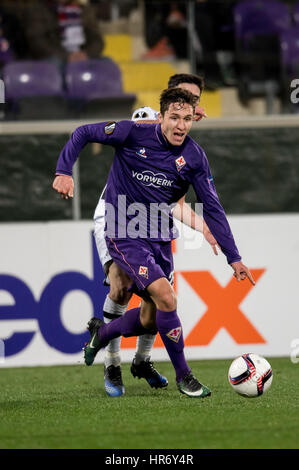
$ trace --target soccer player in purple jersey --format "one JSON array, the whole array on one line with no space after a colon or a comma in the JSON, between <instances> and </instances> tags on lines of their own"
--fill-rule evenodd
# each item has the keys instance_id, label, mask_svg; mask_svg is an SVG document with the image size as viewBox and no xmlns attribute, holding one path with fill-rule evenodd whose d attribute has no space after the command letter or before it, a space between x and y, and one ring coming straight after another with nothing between
<instances>
[{"instance_id":1,"label":"soccer player in purple jersey","mask_svg":"<svg viewBox=\"0 0 299 470\"><path fill-rule=\"evenodd\" d=\"M129 121L92 124L77 128L61 153L56 168L57 175L53 184L54 189L66 197L72 189L72 167L85 143L98 142L114 146L116 151L114 161L109 174L106 195L106 219L107 223L106 240L109 251L113 259L132 279L134 287L142 297L141 307L129 310L123 316L107 325L98 318L91 319L88 326L91 337L85 348L85 363L91 366L98 351L107 345L110 340L121 335L126 337L159 332L175 370L178 390L188 396L203 398L210 395L211 391L194 377L185 359L182 327L176 309L176 296L168 278L173 269L173 260L171 250L171 240L176 236L171 211L167 209L185 194L190 184L193 186L199 202L203 203L203 216L238 280L248 279L254 284L250 271L242 262L222 206L219 201L204 151L187 135L191 127L197 98L189 92L178 88L171 88L162 93L160 103L160 124L139 125ZM136 237L136 206L141 217ZM158 217L153 217L153 209L159 208ZM169 224L165 232L165 218Z\"/></svg>"},{"instance_id":2,"label":"soccer player in purple jersey","mask_svg":"<svg viewBox=\"0 0 299 470\"><path fill-rule=\"evenodd\" d=\"M109 284L110 288L103 305L103 316L105 323L109 323L124 314L128 308L128 304L132 294L129 288L132 282L125 272L115 263L109 253L104 236L105 224L105 186L94 214L95 229L94 234L99 257L106 277L105 282ZM130 369L134 377L144 378L152 388L165 388L168 384L167 378L160 374L151 360L151 351L157 335L145 334L138 337L136 351ZM104 385L106 393L113 398L124 394L125 390L122 378L120 349L121 337L112 339L105 349L104 362ZM173 211L173 216L194 229L203 232L205 239L210 243L215 254L217 254L217 242L209 230L203 219L196 214L185 202L185 196L178 201ZM195 95L198 100L193 119L197 121L207 116L203 108L199 107L200 97L204 87L204 82L202 77L192 74L179 73L171 76L168 82L168 87L178 87L186 89ZM135 111L132 116L132 120L140 122L153 123L158 123L158 113L148 107L143 107Z\"/></svg>"}]
</instances>

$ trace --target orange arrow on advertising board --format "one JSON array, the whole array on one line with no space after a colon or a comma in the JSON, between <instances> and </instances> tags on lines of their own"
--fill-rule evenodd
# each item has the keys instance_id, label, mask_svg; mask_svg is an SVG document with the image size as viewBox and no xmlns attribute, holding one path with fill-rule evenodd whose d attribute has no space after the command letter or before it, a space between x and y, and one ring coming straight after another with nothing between
<instances>
[{"instance_id":1,"label":"orange arrow on advertising board","mask_svg":"<svg viewBox=\"0 0 299 470\"><path fill-rule=\"evenodd\" d=\"M239 305L249 293L253 286L248 280L237 283L233 277L226 286L222 287L209 271L181 271L180 273L197 294L207 305L207 310L185 339L185 346L199 346L209 344L221 328L225 328L237 344L242 344L265 343L265 340L240 309ZM256 283L265 270L263 269L252 269L251 272Z\"/></svg>"}]
</instances>

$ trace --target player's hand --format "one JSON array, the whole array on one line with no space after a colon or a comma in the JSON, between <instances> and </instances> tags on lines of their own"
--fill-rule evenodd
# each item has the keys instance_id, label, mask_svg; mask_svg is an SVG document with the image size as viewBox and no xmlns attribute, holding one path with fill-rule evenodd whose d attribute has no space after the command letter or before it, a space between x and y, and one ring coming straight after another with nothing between
<instances>
[{"instance_id":1,"label":"player's hand","mask_svg":"<svg viewBox=\"0 0 299 470\"><path fill-rule=\"evenodd\" d=\"M209 116L205 113L204 109L196 105L195 112L193 119L195 121L200 121L203 117L207 118Z\"/></svg>"},{"instance_id":2,"label":"player's hand","mask_svg":"<svg viewBox=\"0 0 299 470\"><path fill-rule=\"evenodd\" d=\"M248 268L240 261L239 261L231 264L232 267L234 271L234 276L236 277L237 281L244 280L247 278L248 278L250 282L254 285L255 285L255 282Z\"/></svg>"},{"instance_id":3,"label":"player's hand","mask_svg":"<svg viewBox=\"0 0 299 470\"><path fill-rule=\"evenodd\" d=\"M217 247L219 250L221 249L218 244L216 240L212 234L209 229L205 228L204 227L203 234L206 240L211 246L215 255L218 255Z\"/></svg>"},{"instance_id":4,"label":"player's hand","mask_svg":"<svg viewBox=\"0 0 299 470\"><path fill-rule=\"evenodd\" d=\"M59 175L55 177L52 187L55 190L62 195L60 196L64 199L68 199L69 197L73 197L74 184L73 179L71 176L65 175Z\"/></svg>"}]
</instances>

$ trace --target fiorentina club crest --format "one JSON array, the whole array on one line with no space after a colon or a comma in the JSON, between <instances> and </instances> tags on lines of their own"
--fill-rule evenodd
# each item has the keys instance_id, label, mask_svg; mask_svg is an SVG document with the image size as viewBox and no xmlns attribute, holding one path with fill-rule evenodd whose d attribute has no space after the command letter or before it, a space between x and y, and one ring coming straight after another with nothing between
<instances>
[{"instance_id":1,"label":"fiorentina club crest","mask_svg":"<svg viewBox=\"0 0 299 470\"><path fill-rule=\"evenodd\" d=\"M170 339L177 343L179 340L181 336L182 328L180 327L176 327L178 328L174 328L167 333L166 336Z\"/></svg>"},{"instance_id":2,"label":"fiorentina club crest","mask_svg":"<svg viewBox=\"0 0 299 470\"><path fill-rule=\"evenodd\" d=\"M144 277L148 278L148 267L142 266L140 266L139 269L139 275Z\"/></svg>"},{"instance_id":3,"label":"fiorentina club crest","mask_svg":"<svg viewBox=\"0 0 299 470\"><path fill-rule=\"evenodd\" d=\"M185 166L186 162L183 156L181 156L175 160L176 166L178 172Z\"/></svg>"}]
</instances>

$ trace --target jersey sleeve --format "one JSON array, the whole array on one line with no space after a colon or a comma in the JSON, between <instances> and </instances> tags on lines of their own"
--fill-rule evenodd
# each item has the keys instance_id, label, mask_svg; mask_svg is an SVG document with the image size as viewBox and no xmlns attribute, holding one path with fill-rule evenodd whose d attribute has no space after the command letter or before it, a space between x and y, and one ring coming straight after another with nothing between
<instances>
[{"instance_id":1,"label":"jersey sleeve","mask_svg":"<svg viewBox=\"0 0 299 470\"><path fill-rule=\"evenodd\" d=\"M194 189L198 199L203 205L203 216L211 232L214 236L222 251L226 257L229 264L242 260L239 253L224 210L219 200L210 170L208 161L205 154L201 149L201 161L192 175L191 183Z\"/></svg>"},{"instance_id":2,"label":"jersey sleeve","mask_svg":"<svg viewBox=\"0 0 299 470\"><path fill-rule=\"evenodd\" d=\"M105 122L80 126L74 132L62 150L58 159L56 170L56 174L72 175L72 169L81 151L87 143L96 142L113 146L118 146L124 143L128 136L134 124L132 121L121 121L119 122Z\"/></svg>"}]
</instances>

